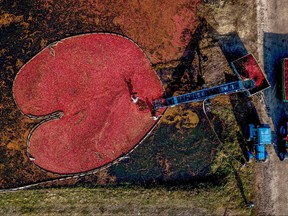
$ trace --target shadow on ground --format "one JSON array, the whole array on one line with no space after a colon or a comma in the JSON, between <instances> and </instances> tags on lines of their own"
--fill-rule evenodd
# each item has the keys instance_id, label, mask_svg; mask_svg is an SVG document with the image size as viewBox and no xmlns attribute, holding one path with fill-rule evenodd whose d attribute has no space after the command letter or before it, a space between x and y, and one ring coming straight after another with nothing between
<instances>
[{"instance_id":1,"label":"shadow on ground","mask_svg":"<svg viewBox=\"0 0 288 216\"><path fill-rule=\"evenodd\" d=\"M118 182L132 181L135 182L147 182L156 181L160 182L185 181L192 180L206 175L209 180L214 181L209 175L209 167L212 163L215 152L217 150L219 143L214 136L203 113L201 105L194 110L199 117L200 121L197 127L193 129L177 131L174 125L167 125L161 124L157 131L139 147L136 151L131 154L131 160L126 164L122 163L110 168L110 174L117 177ZM244 46L237 33L233 32L226 35L220 35L207 23L205 19L201 19L201 21L185 50L178 65L174 68L167 68L161 69L157 72L161 78L167 85L166 92L166 96L171 96L180 89L185 93L198 89L204 84L204 80L201 76L201 63L207 59L201 52L199 48L199 44L202 39L206 37L212 37L212 42L219 46L228 62L235 60L248 53ZM250 98L247 98L243 93L231 95L232 108L238 124L244 133L246 127L248 123L259 124L259 119L255 108ZM216 118L212 113L208 113L210 119L214 119L214 125L220 138L225 132L220 130L221 121ZM238 134L237 137L244 156L248 159L246 143L242 134ZM226 82L237 80L236 75L226 75ZM192 109L187 104L186 109ZM207 157L209 155L213 156Z\"/></svg>"},{"instance_id":2,"label":"shadow on ground","mask_svg":"<svg viewBox=\"0 0 288 216\"><path fill-rule=\"evenodd\" d=\"M247 199L244 191L243 184L243 183L239 174L240 170L241 169L237 170L232 163L230 163L231 166L233 170L236 182L236 184L238 188L240 191L240 193L243 199L245 204L249 203L247 201Z\"/></svg>"},{"instance_id":3,"label":"shadow on ground","mask_svg":"<svg viewBox=\"0 0 288 216\"><path fill-rule=\"evenodd\" d=\"M238 59L248 54L247 50L246 49L237 32L230 32L230 33L223 35L218 35L219 44L222 51L225 57L229 63Z\"/></svg>"},{"instance_id":4,"label":"shadow on ground","mask_svg":"<svg viewBox=\"0 0 288 216\"><path fill-rule=\"evenodd\" d=\"M200 23L191 37L192 38L187 45L183 54L180 59L180 61L176 68L166 68L159 71L158 72L164 83L168 85L165 92L165 96L168 97L172 96L175 92L184 87L186 92L190 92L205 84L201 71L201 61L207 61L207 56L202 55L201 51L199 47L199 42L203 39L205 34L213 34L213 30L211 29L209 25L205 19L201 18ZM165 78L163 75L168 74L172 74L170 79ZM195 57L197 57L198 62L195 64L192 63L195 61ZM183 76L185 81L183 83Z\"/></svg>"},{"instance_id":5,"label":"shadow on ground","mask_svg":"<svg viewBox=\"0 0 288 216\"><path fill-rule=\"evenodd\" d=\"M209 173L210 166L213 160L219 144L215 136L212 132L202 110L202 104L198 103L192 107L189 105L181 105L186 109L191 109L196 113L200 120L197 127L188 129L183 128L177 129L174 124L161 124L155 132L140 146L132 153L128 163L120 163L110 168L109 172L111 176L116 176L118 182L134 182L143 183L156 181L160 183L163 182L171 184L174 182L182 182L200 179L208 181L214 181L212 176ZM214 36L215 30L207 23L205 19L200 19L200 23L190 40L184 51L182 56L179 60L179 64L175 67L160 69L157 72L161 80L166 86L165 97L173 96L177 91L188 92L198 89L204 84L204 80L202 76L201 66L202 62L207 61L207 56L203 55L199 46L200 41L204 38ZM223 132L220 126L221 122L219 118L211 113L209 113L210 117L215 125L220 136Z\"/></svg>"},{"instance_id":6,"label":"shadow on ground","mask_svg":"<svg viewBox=\"0 0 288 216\"><path fill-rule=\"evenodd\" d=\"M241 128L242 134L237 134L238 143L239 143L246 160L249 160L247 150L253 151L253 146L245 141L244 137L247 132L247 128L248 124L252 124L259 125L260 121L257 111L250 98L249 98L243 93L238 93L230 95L230 101L232 105L235 118L240 128ZM218 35L219 43L221 49L223 53L229 64L234 61L248 54L246 49L237 32L231 32L225 35ZM226 82L232 82L238 79L235 74L230 74L226 73L225 78Z\"/></svg>"},{"instance_id":7,"label":"shadow on ground","mask_svg":"<svg viewBox=\"0 0 288 216\"><path fill-rule=\"evenodd\" d=\"M275 132L277 142L277 149L278 153L283 150L283 144L279 138L279 129L280 125L284 123L288 118L288 104L281 101L281 96L282 92L281 91L281 84L282 80L281 73L281 66L280 62L282 58L288 58L288 34L280 34L265 32L264 35L264 65L266 74L269 81L271 85L271 88L266 90L265 93L268 108L274 124Z\"/></svg>"}]
</instances>

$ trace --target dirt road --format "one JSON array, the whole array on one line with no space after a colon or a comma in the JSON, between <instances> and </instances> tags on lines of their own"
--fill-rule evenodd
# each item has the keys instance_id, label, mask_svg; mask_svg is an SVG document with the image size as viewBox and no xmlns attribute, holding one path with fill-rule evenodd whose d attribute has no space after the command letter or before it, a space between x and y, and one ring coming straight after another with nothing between
<instances>
[{"instance_id":1,"label":"dirt road","mask_svg":"<svg viewBox=\"0 0 288 216\"><path fill-rule=\"evenodd\" d=\"M271 1L263 0L257 0L258 39L258 49L259 59L264 68L271 85L271 88L265 91L266 104L273 122L274 134L276 136L280 121L287 115L288 106L281 102L279 85L281 80L278 78L279 70L279 61L284 57L288 57L288 47L287 43L288 35L288 17L285 13L288 9L288 1L286 0ZM278 143L275 138L275 145L267 148L269 156L269 161L264 164L257 164L256 167L256 207L260 215L288 215L288 173L288 163L280 161L277 155ZM267 114L265 117L265 112L260 112L262 122L268 121Z\"/></svg>"}]
</instances>

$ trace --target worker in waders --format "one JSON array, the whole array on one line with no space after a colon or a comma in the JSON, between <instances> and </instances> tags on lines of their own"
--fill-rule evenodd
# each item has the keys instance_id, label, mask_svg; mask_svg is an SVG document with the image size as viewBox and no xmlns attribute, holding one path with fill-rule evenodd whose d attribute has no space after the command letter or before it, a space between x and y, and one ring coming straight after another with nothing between
<instances>
[{"instance_id":1,"label":"worker in waders","mask_svg":"<svg viewBox=\"0 0 288 216\"><path fill-rule=\"evenodd\" d=\"M139 98L137 95L137 92L133 92L135 93L131 94L131 99L133 103L137 103L137 102Z\"/></svg>"},{"instance_id":2,"label":"worker in waders","mask_svg":"<svg viewBox=\"0 0 288 216\"><path fill-rule=\"evenodd\" d=\"M152 110L151 112L152 116L152 119L156 121L156 120L160 119L158 118L162 116L163 115L158 115L156 114L156 110Z\"/></svg>"}]
</instances>

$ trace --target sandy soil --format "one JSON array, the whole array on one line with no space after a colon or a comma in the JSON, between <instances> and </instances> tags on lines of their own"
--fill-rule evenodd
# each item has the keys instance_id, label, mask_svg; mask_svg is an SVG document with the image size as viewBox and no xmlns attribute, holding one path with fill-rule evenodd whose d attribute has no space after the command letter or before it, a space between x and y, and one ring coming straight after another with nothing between
<instances>
[{"instance_id":1,"label":"sandy soil","mask_svg":"<svg viewBox=\"0 0 288 216\"><path fill-rule=\"evenodd\" d=\"M287 37L288 29L287 25L283 24L288 22L288 16L284 15L287 10L287 1L283 0L277 1L257 0L258 44L258 52L262 66L264 66L266 73L272 87L266 91L265 90L266 103L272 119L270 121L263 105L261 108L260 99L257 106L261 121L269 123L274 126L274 133L276 134L279 127L279 123L283 118L287 112L287 105L281 102L279 95L279 79L277 79L277 72L279 72L277 65L280 59L287 56L285 41ZM257 193L255 205L260 215L287 215L288 213L287 205L288 201L288 189L287 184L288 180L288 176L284 170L288 170L288 163L280 161L277 155L277 145L279 145L276 138L275 146L268 146L269 162L265 164L260 164L256 165L256 193ZM264 98L260 97L263 103ZM253 101L257 101L256 97Z\"/></svg>"}]
</instances>

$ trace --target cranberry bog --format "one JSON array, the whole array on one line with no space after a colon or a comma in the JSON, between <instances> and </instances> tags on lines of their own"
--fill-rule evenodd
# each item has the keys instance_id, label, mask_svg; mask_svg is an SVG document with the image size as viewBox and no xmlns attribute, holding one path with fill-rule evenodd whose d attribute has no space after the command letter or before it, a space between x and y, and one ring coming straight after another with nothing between
<instances>
[{"instance_id":1,"label":"cranberry bog","mask_svg":"<svg viewBox=\"0 0 288 216\"><path fill-rule=\"evenodd\" d=\"M242 80L249 79L253 79L255 83L255 88L249 90L250 95L253 95L258 92L268 88L270 87L270 85L266 77L256 60L252 54L248 54L248 55L242 57L232 62L232 67L237 76Z\"/></svg>"},{"instance_id":2,"label":"cranberry bog","mask_svg":"<svg viewBox=\"0 0 288 216\"><path fill-rule=\"evenodd\" d=\"M124 154L128 153L149 131L155 123L151 118L149 103L154 98L163 96L163 89L160 81L152 69L148 60L139 47L130 40L121 36L110 34L88 34L62 40L55 44L44 49L21 68L15 79L13 89L15 100L22 113L45 120L33 128L28 136L28 155L35 164L43 169L54 173L67 174L84 172L101 167L115 160ZM132 103L131 95L136 92L139 99L137 103ZM60 118L53 118L58 111Z\"/></svg>"},{"instance_id":3,"label":"cranberry bog","mask_svg":"<svg viewBox=\"0 0 288 216\"><path fill-rule=\"evenodd\" d=\"M170 0L164 5L158 1L148 1L145 6L141 3L116 1L109 5L103 2L87 2L75 0L61 2L52 0L45 3L38 1L23 1L12 4L6 1L1 4L1 17L0 22L3 28L3 36L0 43L4 46L0 50L2 68L1 75L1 129L2 133L0 151L0 184L2 188L11 188L58 178L60 174L88 173L86 171L104 168L130 151L139 158L139 163L147 163L146 157L155 157L138 151L140 146L134 149L157 123L151 119L149 104L153 97L163 96L163 87L150 63L168 62L180 58L199 24L197 9L201 4L199 0L195 1L181 0L176 2ZM104 47L101 41L106 35L74 36L92 32L112 32L119 35L125 35L128 38L111 35L105 41L110 43L110 47ZM104 146L99 147L105 152L95 151L96 146L88 146L91 156L84 154L82 159L78 160L91 139L95 143L102 139ZM136 105L130 101L130 89L136 92L140 99ZM103 77L99 79L91 74L103 73ZM99 136L92 137L90 130L97 131ZM105 122L108 124L100 126L98 122ZM110 148L117 142L117 149ZM128 60L123 55L132 55ZM129 135L121 132L126 129ZM167 145L165 149L168 150L172 146ZM143 146L150 148L151 143ZM98 53L92 51L97 47ZM120 119L114 118L119 114ZM162 135L166 138L171 135ZM162 10L167 11L163 15ZM114 135L117 139L111 139Z\"/></svg>"}]
</instances>

